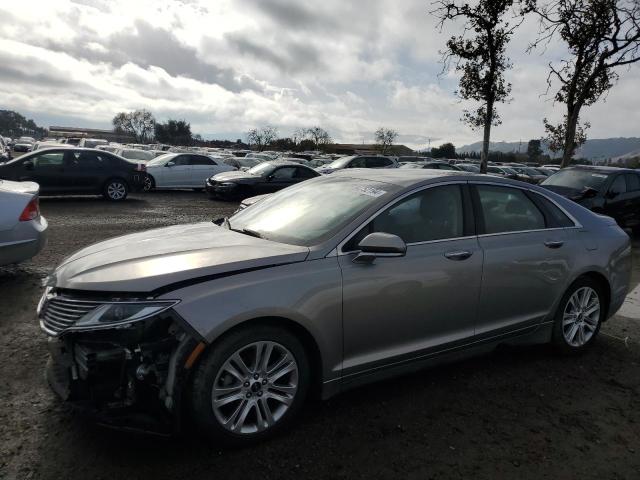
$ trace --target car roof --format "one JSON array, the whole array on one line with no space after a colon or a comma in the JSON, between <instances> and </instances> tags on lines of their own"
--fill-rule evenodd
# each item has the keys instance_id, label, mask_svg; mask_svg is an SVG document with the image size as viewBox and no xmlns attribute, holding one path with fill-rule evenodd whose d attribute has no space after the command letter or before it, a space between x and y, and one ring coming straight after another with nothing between
<instances>
[{"instance_id":1,"label":"car roof","mask_svg":"<svg viewBox=\"0 0 640 480\"><path fill-rule=\"evenodd\" d=\"M441 178L449 178L452 180L467 180L471 178L480 176L471 172L422 169L377 169L355 168L353 169L343 169L330 174L331 177L344 177L393 184L402 187L407 187L418 184ZM492 182L494 177L491 176Z\"/></svg>"},{"instance_id":2,"label":"car roof","mask_svg":"<svg viewBox=\"0 0 640 480\"><path fill-rule=\"evenodd\" d=\"M621 167L605 166L580 165L579 165L578 165L567 168L569 170L591 170L601 172L603 173L630 172L638 173L638 171L634 169Z\"/></svg>"}]
</instances>

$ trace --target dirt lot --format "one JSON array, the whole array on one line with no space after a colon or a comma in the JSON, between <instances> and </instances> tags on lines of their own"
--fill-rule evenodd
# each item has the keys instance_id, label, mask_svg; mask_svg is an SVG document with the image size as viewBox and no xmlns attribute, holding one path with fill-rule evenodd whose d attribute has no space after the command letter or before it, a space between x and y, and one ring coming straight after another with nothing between
<instances>
[{"instance_id":1,"label":"dirt lot","mask_svg":"<svg viewBox=\"0 0 640 480\"><path fill-rule=\"evenodd\" d=\"M401 478L640 479L640 267L640 241L636 241L634 290L619 315L606 324L596 345L587 355L577 358L562 358L552 355L547 348L503 349L494 354L355 390L329 401L310 404L296 428L274 441L243 451L222 451L189 436L169 440L104 430L65 408L49 391L44 380L45 340L33 318L42 279L62 258L80 247L113 236L159 226L211 219L234 210L234 205L207 201L203 193L175 192L139 195L119 206L95 198L43 199L41 209L50 222L49 248L32 261L0 272L0 478L92 479L237 478Z\"/></svg>"}]
</instances>

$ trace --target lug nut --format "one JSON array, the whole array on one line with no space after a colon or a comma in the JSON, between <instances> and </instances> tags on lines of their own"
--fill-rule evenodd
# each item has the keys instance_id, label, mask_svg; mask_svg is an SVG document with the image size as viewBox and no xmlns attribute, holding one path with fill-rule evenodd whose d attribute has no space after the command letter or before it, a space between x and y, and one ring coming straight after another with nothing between
<instances>
[{"instance_id":1,"label":"lug nut","mask_svg":"<svg viewBox=\"0 0 640 480\"><path fill-rule=\"evenodd\" d=\"M249 385L250 385L248 381L247 381L245 382L244 383L244 387L249 387Z\"/></svg>"},{"instance_id":2,"label":"lug nut","mask_svg":"<svg viewBox=\"0 0 640 480\"><path fill-rule=\"evenodd\" d=\"M253 377L256 381L259 377L259 374L258 373L254 373Z\"/></svg>"},{"instance_id":3,"label":"lug nut","mask_svg":"<svg viewBox=\"0 0 640 480\"><path fill-rule=\"evenodd\" d=\"M262 391L259 391L257 394L258 397L261 397L262 395Z\"/></svg>"},{"instance_id":4,"label":"lug nut","mask_svg":"<svg viewBox=\"0 0 640 480\"><path fill-rule=\"evenodd\" d=\"M263 385L266 385L267 383L267 379L263 379L262 382Z\"/></svg>"},{"instance_id":5,"label":"lug nut","mask_svg":"<svg viewBox=\"0 0 640 480\"><path fill-rule=\"evenodd\" d=\"M251 393L247 393L246 396L246 398L250 398L251 397Z\"/></svg>"}]
</instances>

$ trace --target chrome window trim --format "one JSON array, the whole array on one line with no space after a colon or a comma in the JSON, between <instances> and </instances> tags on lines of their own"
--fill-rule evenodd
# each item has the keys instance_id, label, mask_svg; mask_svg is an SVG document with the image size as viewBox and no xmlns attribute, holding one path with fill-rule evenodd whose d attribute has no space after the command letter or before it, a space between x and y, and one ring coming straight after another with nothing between
<instances>
[{"instance_id":1,"label":"chrome window trim","mask_svg":"<svg viewBox=\"0 0 640 480\"><path fill-rule=\"evenodd\" d=\"M338 256L348 255L360 252L359 250L348 251L348 252L343 251L343 247L347 243L366 225L385 210L389 208L407 197L414 194L427 189L439 186L454 185L463 185L468 184L467 180L458 180L456 181L447 181L419 186L395 199L391 202L386 204L371 215L350 233L343 241L338 244L337 248ZM440 242L451 241L467 238L475 238L477 235L470 235L461 237L433 240L420 242L406 243L407 247L417 245Z\"/></svg>"}]
</instances>

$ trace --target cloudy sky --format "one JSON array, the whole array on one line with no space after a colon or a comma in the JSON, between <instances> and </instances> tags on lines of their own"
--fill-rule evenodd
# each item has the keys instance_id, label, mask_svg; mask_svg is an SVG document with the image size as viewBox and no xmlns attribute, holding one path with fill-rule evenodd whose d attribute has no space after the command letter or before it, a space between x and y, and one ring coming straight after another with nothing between
<instances>
[{"instance_id":1,"label":"cloudy sky","mask_svg":"<svg viewBox=\"0 0 640 480\"><path fill-rule=\"evenodd\" d=\"M392 127L401 133L400 141L415 148L450 141L460 145L478 140L481 136L459 122L464 105L455 96L456 74L441 75L440 50L456 26L437 29L430 0L101 0L0 0L0 108L17 110L40 124L108 128L115 112L140 108L150 109L159 121L182 117L191 123L193 132L216 138L237 138L250 128L272 123L285 135L298 127L321 125L339 142L372 142L373 131L380 126ZM515 67L507 76L513 85L512 102L499 107L504 123L493 131L492 140L519 141L542 136L542 117L559 118L563 110L546 95L547 63L563 56L562 45L550 45L545 54L526 55L525 48L538 31L534 21L526 23L515 35L508 51ZM605 101L585 111L583 118L591 122L590 138L639 135L640 118L640 67L622 71L622 79Z\"/></svg>"}]
</instances>

